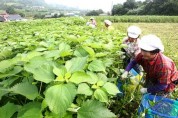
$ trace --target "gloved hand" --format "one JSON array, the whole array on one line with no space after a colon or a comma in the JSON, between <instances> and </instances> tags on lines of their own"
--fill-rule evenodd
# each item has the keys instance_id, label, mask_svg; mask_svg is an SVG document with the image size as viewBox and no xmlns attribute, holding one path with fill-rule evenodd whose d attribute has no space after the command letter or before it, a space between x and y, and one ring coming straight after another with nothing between
<instances>
[{"instance_id":1,"label":"gloved hand","mask_svg":"<svg viewBox=\"0 0 178 118\"><path fill-rule=\"evenodd\" d=\"M141 87L140 92L143 94L147 93L147 88L142 88Z\"/></svg>"},{"instance_id":2,"label":"gloved hand","mask_svg":"<svg viewBox=\"0 0 178 118\"><path fill-rule=\"evenodd\" d=\"M127 78L128 74L128 71L123 71L125 72L121 75L121 79L123 79Z\"/></svg>"}]
</instances>

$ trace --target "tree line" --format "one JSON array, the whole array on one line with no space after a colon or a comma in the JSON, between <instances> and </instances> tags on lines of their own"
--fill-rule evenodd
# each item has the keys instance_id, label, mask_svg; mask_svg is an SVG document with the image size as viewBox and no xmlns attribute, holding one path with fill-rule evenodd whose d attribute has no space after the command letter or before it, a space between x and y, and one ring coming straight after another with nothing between
<instances>
[{"instance_id":1,"label":"tree line","mask_svg":"<svg viewBox=\"0 0 178 118\"><path fill-rule=\"evenodd\" d=\"M138 1L137 2L134 0L128 0L122 4L113 5L113 7L111 13L113 15L173 15L171 16L175 15L178 15L178 0L145 0L144 2Z\"/></svg>"}]
</instances>

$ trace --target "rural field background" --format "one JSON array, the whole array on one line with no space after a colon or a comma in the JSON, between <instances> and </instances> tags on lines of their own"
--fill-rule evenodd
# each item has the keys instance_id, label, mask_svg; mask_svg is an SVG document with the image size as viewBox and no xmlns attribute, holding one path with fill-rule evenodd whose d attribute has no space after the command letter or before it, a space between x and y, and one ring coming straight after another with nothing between
<instances>
[{"instance_id":1,"label":"rural field background","mask_svg":"<svg viewBox=\"0 0 178 118\"><path fill-rule=\"evenodd\" d=\"M142 36L148 34L154 34L161 38L164 44L165 48L164 54L174 60L178 67L178 20L177 22L178 17L174 16L169 17L165 16L118 16L110 17L104 16L106 17L96 17L98 25L96 29L86 26L86 23L90 17L67 17L52 19L45 19L14 22L8 22L0 23L0 75L0 118L32 117L33 118L92 118L103 118L103 115L107 117L132 118L137 118L138 116L137 111L142 95L139 91L140 87L139 82L132 82L129 77L126 81L122 81L123 85L123 90L124 96L117 87L118 82L120 82L120 75L122 74L123 68L121 56L122 40L126 35L127 26L136 25L142 29ZM108 31L104 25L105 18L111 20L115 29L114 31ZM172 94L172 98L178 98L178 90Z\"/></svg>"}]
</instances>

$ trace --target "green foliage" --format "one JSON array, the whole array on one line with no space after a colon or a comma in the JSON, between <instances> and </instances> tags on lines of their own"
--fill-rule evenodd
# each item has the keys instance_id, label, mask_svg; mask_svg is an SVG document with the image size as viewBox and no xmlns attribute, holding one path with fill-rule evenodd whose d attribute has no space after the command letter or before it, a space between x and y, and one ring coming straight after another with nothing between
<instances>
[{"instance_id":1,"label":"green foliage","mask_svg":"<svg viewBox=\"0 0 178 118\"><path fill-rule=\"evenodd\" d=\"M67 109L72 103L76 95L77 91L76 92L76 87L72 84L68 84L64 85L60 84L62 85L56 85L49 88L47 90L45 94L45 102L46 100L48 107L49 105L50 110L56 114L59 114L59 118L62 118L65 114Z\"/></svg>"},{"instance_id":2,"label":"green foliage","mask_svg":"<svg viewBox=\"0 0 178 118\"><path fill-rule=\"evenodd\" d=\"M25 105L19 110L18 114L18 118L42 118L41 107L41 103L35 102L31 102Z\"/></svg>"},{"instance_id":3,"label":"green foliage","mask_svg":"<svg viewBox=\"0 0 178 118\"><path fill-rule=\"evenodd\" d=\"M92 101L86 101L79 110L78 114L78 118L116 118L116 116L111 112L107 109L105 108L103 104L97 101L90 100Z\"/></svg>"},{"instance_id":4,"label":"green foliage","mask_svg":"<svg viewBox=\"0 0 178 118\"><path fill-rule=\"evenodd\" d=\"M107 117L116 117L108 108L112 99L119 91L116 85L116 80L110 78L118 78L118 72L112 70L119 70L121 61L118 57L116 51L121 49L122 36L118 36L118 31L109 32L99 27L96 29L92 29L85 24L86 19L78 18L61 18L59 19L36 20L27 22L10 22L0 25L1 30L0 39L1 39L0 48L3 51L1 60L0 75L0 99L1 97L0 108L9 102L17 105L18 109L13 116L23 118L28 117L67 118L79 117L79 110L87 100L94 100L98 104L104 102L106 104L96 105L102 108L97 112L93 111L97 118L103 118L99 112L105 111ZM13 50L11 53L7 52L8 53L3 52L7 49ZM86 112L86 116L90 116L91 112ZM88 105L88 107L94 107L89 105Z\"/></svg>"},{"instance_id":5,"label":"green foliage","mask_svg":"<svg viewBox=\"0 0 178 118\"><path fill-rule=\"evenodd\" d=\"M86 65L87 61L87 57L78 57L76 58L72 58L72 60L66 62L65 66L68 72L73 73L74 72L83 70L85 65Z\"/></svg>"},{"instance_id":6,"label":"green foliage","mask_svg":"<svg viewBox=\"0 0 178 118\"><path fill-rule=\"evenodd\" d=\"M17 111L17 106L15 104L11 103L7 103L7 104L0 108L0 117L3 118L11 118L13 114Z\"/></svg>"},{"instance_id":7,"label":"green foliage","mask_svg":"<svg viewBox=\"0 0 178 118\"><path fill-rule=\"evenodd\" d=\"M104 13L103 10L99 9L100 10L95 10L89 11L87 14L86 12L86 16L98 16L100 14Z\"/></svg>"},{"instance_id":8,"label":"green foliage","mask_svg":"<svg viewBox=\"0 0 178 118\"><path fill-rule=\"evenodd\" d=\"M100 60L95 60L93 61L89 64L88 69L91 71L96 71L96 72L100 71L105 72L105 67L102 61Z\"/></svg>"},{"instance_id":9,"label":"green foliage","mask_svg":"<svg viewBox=\"0 0 178 118\"><path fill-rule=\"evenodd\" d=\"M147 0L143 2L132 0L127 0L127 1L122 4L124 5L118 4L113 6L112 11L112 15L178 15L177 13L178 9L178 2L175 0Z\"/></svg>"},{"instance_id":10,"label":"green foliage","mask_svg":"<svg viewBox=\"0 0 178 118\"><path fill-rule=\"evenodd\" d=\"M11 91L14 93L22 95L31 100L34 100L38 95L38 90L36 86L31 84L27 82L25 83L21 83L17 84L8 90Z\"/></svg>"},{"instance_id":11,"label":"green foliage","mask_svg":"<svg viewBox=\"0 0 178 118\"><path fill-rule=\"evenodd\" d=\"M81 85L80 83L77 90L77 94L83 94L87 96L91 96L93 93L93 92L89 85L85 83L81 83Z\"/></svg>"},{"instance_id":12,"label":"green foliage","mask_svg":"<svg viewBox=\"0 0 178 118\"><path fill-rule=\"evenodd\" d=\"M31 72L36 80L41 81L47 83L52 82L50 81L54 80L53 67L49 64L51 64L49 60L48 62L44 57L34 57L36 58L32 58L29 63L26 64L24 68L25 68L26 71Z\"/></svg>"}]
</instances>

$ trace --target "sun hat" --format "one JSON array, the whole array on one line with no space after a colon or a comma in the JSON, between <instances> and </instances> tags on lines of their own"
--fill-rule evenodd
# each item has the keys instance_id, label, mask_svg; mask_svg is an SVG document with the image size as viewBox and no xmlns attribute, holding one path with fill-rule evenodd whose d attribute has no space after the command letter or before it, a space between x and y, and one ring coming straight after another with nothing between
<instances>
[{"instance_id":1,"label":"sun hat","mask_svg":"<svg viewBox=\"0 0 178 118\"><path fill-rule=\"evenodd\" d=\"M90 20L93 20L94 18L95 17L91 17Z\"/></svg>"},{"instance_id":2,"label":"sun hat","mask_svg":"<svg viewBox=\"0 0 178 118\"><path fill-rule=\"evenodd\" d=\"M164 45L163 45L161 40L160 39L160 38L155 35L151 34L147 35L146 35L142 37L138 44L139 47L144 50L148 51L152 51L156 49L158 49L162 52L164 52Z\"/></svg>"},{"instance_id":3,"label":"sun hat","mask_svg":"<svg viewBox=\"0 0 178 118\"><path fill-rule=\"evenodd\" d=\"M105 23L110 26L112 23L110 20L104 20L104 24Z\"/></svg>"},{"instance_id":4,"label":"sun hat","mask_svg":"<svg viewBox=\"0 0 178 118\"><path fill-rule=\"evenodd\" d=\"M129 37L134 38L138 38L138 37L141 33L141 29L139 27L135 26L130 26L129 28L128 26L127 32Z\"/></svg>"}]
</instances>

